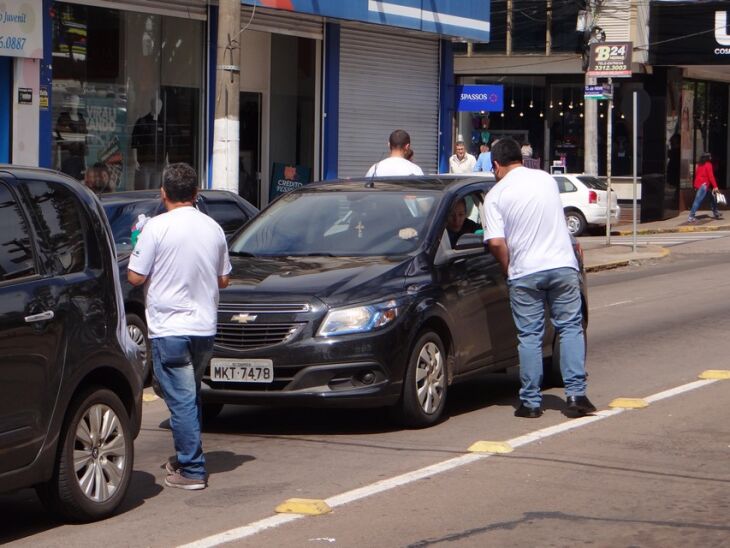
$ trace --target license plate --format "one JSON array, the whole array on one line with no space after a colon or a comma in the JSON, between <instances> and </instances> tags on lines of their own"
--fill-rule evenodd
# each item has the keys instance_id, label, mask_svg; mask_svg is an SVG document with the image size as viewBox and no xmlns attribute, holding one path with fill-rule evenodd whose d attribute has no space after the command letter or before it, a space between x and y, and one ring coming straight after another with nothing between
<instances>
[{"instance_id":1,"label":"license plate","mask_svg":"<svg viewBox=\"0 0 730 548\"><path fill-rule=\"evenodd\" d=\"M238 359L212 358L210 365L210 374L211 380L221 382L272 383L274 378L273 361L266 359Z\"/></svg>"}]
</instances>

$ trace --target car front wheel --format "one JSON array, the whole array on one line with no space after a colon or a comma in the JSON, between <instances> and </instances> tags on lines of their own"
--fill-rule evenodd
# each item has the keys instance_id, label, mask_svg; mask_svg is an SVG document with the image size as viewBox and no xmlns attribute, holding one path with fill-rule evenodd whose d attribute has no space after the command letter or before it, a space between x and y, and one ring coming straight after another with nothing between
<instances>
[{"instance_id":1,"label":"car front wheel","mask_svg":"<svg viewBox=\"0 0 730 548\"><path fill-rule=\"evenodd\" d=\"M131 313L126 314L127 322L127 329L131 339L137 347L140 357L144 363L143 377L145 385L150 378L152 366L151 349L151 345L148 337L146 324L138 315Z\"/></svg>"},{"instance_id":2,"label":"car front wheel","mask_svg":"<svg viewBox=\"0 0 730 548\"><path fill-rule=\"evenodd\" d=\"M402 398L399 410L400 418L405 425L412 427L424 427L432 425L439 420L445 407L447 391L447 372L446 355L443 344L439 336L434 331L426 331L418 339L410 355L406 373Z\"/></svg>"},{"instance_id":3,"label":"car front wheel","mask_svg":"<svg viewBox=\"0 0 730 548\"><path fill-rule=\"evenodd\" d=\"M66 518L77 521L92 521L102 519L112 514L123 500L130 482L134 454L130 420L126 410L117 395L107 389L99 387L90 387L73 400L60 435L60 444L54 474L51 480L37 488L40 498L49 509Z\"/></svg>"},{"instance_id":4,"label":"car front wheel","mask_svg":"<svg viewBox=\"0 0 730 548\"><path fill-rule=\"evenodd\" d=\"M571 234L576 237L582 235L585 230L587 223L585 217L578 211L574 210L570 210L565 212L566 223Z\"/></svg>"}]
</instances>

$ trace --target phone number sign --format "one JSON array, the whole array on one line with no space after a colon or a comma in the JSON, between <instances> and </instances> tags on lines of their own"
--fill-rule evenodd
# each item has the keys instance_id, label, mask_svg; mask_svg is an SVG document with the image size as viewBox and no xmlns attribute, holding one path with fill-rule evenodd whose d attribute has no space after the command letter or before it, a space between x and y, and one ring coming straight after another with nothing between
<instances>
[{"instance_id":1,"label":"phone number sign","mask_svg":"<svg viewBox=\"0 0 730 548\"><path fill-rule=\"evenodd\" d=\"M631 77L632 73L631 68L633 47L632 42L603 42L591 44L589 66L586 74L590 77Z\"/></svg>"},{"instance_id":2,"label":"phone number sign","mask_svg":"<svg viewBox=\"0 0 730 548\"><path fill-rule=\"evenodd\" d=\"M42 0L0 0L0 56L32 58L43 58L43 37Z\"/></svg>"}]
</instances>

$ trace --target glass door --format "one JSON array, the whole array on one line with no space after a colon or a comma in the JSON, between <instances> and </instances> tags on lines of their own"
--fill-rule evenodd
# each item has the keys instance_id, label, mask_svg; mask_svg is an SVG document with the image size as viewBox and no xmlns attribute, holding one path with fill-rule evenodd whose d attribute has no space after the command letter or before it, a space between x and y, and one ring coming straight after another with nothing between
<instances>
[{"instance_id":1,"label":"glass door","mask_svg":"<svg viewBox=\"0 0 730 548\"><path fill-rule=\"evenodd\" d=\"M241 92L240 97L240 109L239 114L240 124L239 159L239 195L257 207L260 207L261 153L261 116L262 94L257 92Z\"/></svg>"}]
</instances>

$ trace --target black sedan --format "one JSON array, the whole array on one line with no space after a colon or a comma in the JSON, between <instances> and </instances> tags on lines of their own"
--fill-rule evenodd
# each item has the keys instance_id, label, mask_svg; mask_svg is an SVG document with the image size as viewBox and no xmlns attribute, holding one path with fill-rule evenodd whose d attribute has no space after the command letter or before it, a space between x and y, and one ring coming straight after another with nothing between
<instances>
[{"instance_id":1,"label":"black sedan","mask_svg":"<svg viewBox=\"0 0 730 548\"><path fill-rule=\"evenodd\" d=\"M392 406L405 424L425 427L437 421L442 414L450 384L478 374L504 370L518 363L516 332L511 315L506 283L497 260L486 251L481 234L462 229L452 248L446 219L455 203L464 200L470 229L479 233L481 204L494 182L472 176L349 180L314 184L280 197L242 230L229 245L234 268L230 287L221 292L214 357L203 381L204 414L208 419L220 411L222 404L266 404L360 406ZM551 330L545 340L545 358L552 356L555 337ZM551 360L545 359L550 374Z\"/></svg>"},{"instance_id":2,"label":"black sedan","mask_svg":"<svg viewBox=\"0 0 730 548\"><path fill-rule=\"evenodd\" d=\"M111 226L116 249L128 329L130 336L137 346L145 364L145 379L151 370L151 356L145 317L144 291L142 287L133 287L127 280L127 269L132 246L132 228L141 213L150 218L165 211L161 202L159 190L145 190L103 194L99 197ZM218 190L201 190L198 196L196 207L210 216L220 224L228 238L242 226L259 213L257 208L234 193Z\"/></svg>"}]
</instances>

